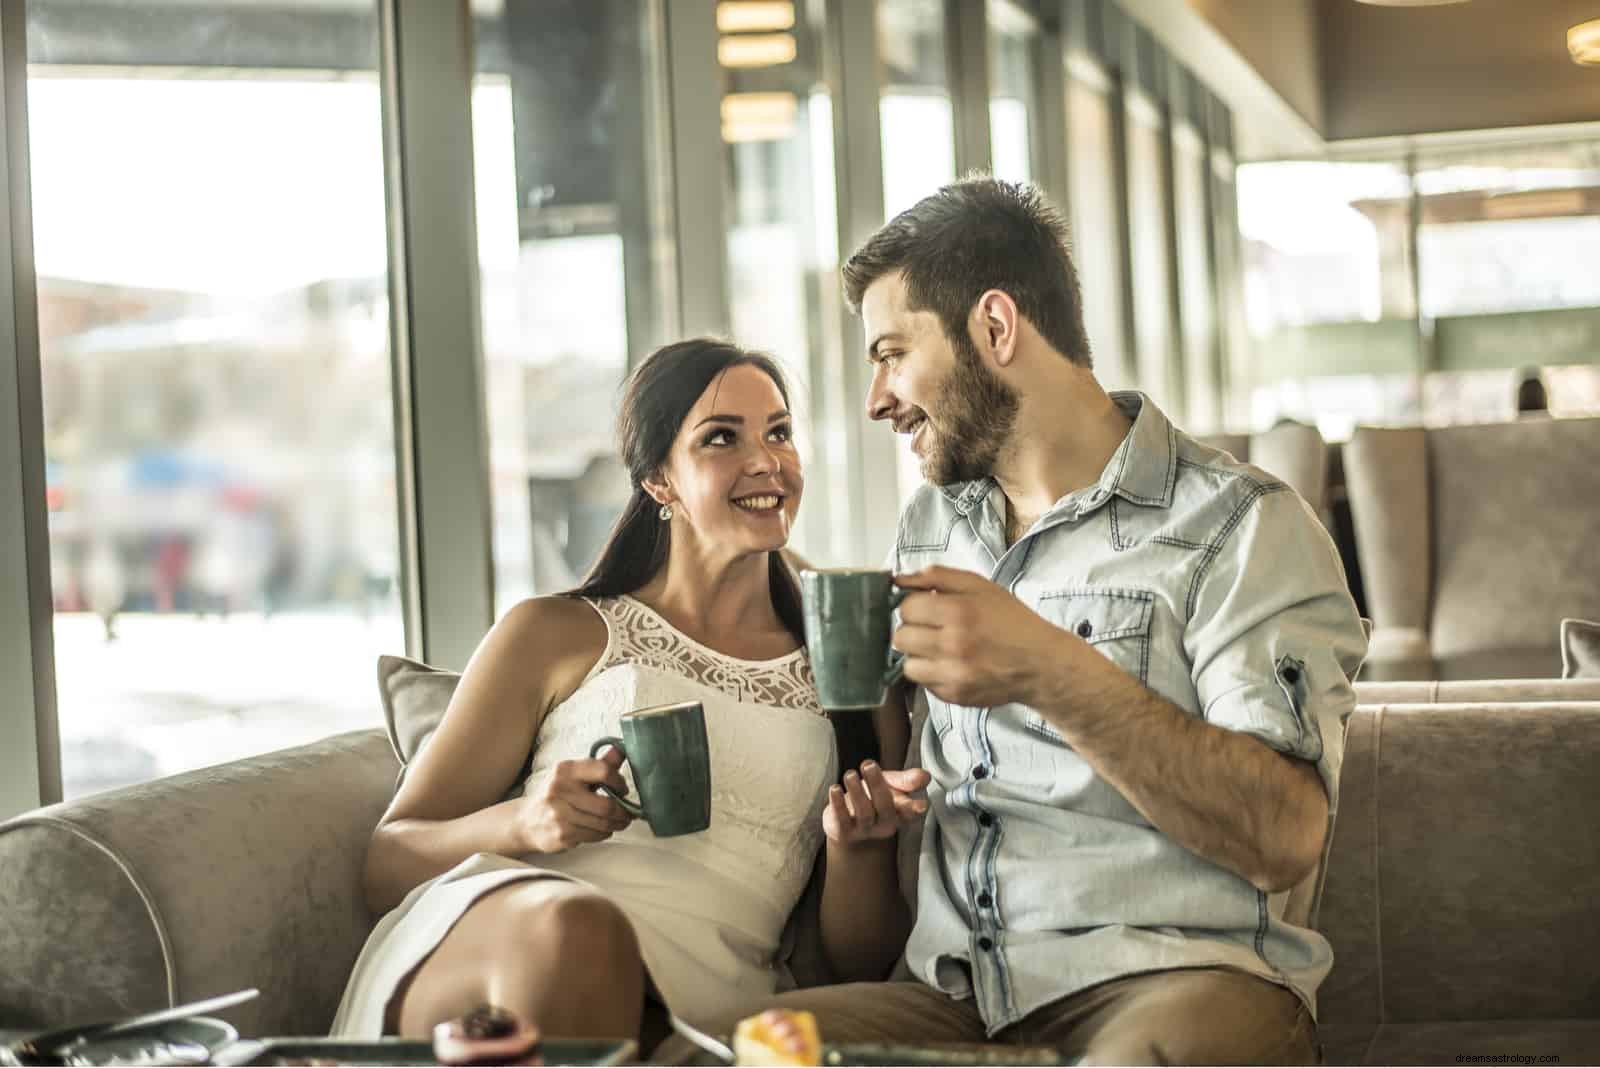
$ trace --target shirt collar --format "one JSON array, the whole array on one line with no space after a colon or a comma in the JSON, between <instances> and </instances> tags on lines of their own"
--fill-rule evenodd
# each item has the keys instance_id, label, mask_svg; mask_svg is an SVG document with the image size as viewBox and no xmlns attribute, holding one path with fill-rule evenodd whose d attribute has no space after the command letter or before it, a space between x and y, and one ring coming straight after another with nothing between
<instances>
[{"instance_id":1,"label":"shirt collar","mask_svg":"<svg viewBox=\"0 0 1600 1068\"><path fill-rule=\"evenodd\" d=\"M1169 420L1148 397L1138 391L1117 391L1110 394L1111 399L1132 421L1131 429L1108 461L1095 487L1069 496L1086 496L1097 505L1115 494L1134 504L1167 507L1171 505L1177 467L1177 446L1176 433ZM991 477L956 483L937 487L963 517L985 499L996 483Z\"/></svg>"},{"instance_id":2,"label":"shirt collar","mask_svg":"<svg viewBox=\"0 0 1600 1068\"><path fill-rule=\"evenodd\" d=\"M1110 394L1113 401L1133 422L1132 428L1108 463L1099 481L1101 487L1135 504L1165 507L1171 506L1177 470L1177 434L1170 421L1148 397L1137 391L1118 391Z\"/></svg>"}]
</instances>

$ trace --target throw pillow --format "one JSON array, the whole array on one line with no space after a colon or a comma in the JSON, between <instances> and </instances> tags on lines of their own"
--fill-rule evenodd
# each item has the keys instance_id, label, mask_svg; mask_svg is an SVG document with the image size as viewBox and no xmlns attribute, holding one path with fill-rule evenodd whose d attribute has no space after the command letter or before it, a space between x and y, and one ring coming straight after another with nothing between
<instances>
[{"instance_id":1,"label":"throw pillow","mask_svg":"<svg viewBox=\"0 0 1600 1068\"><path fill-rule=\"evenodd\" d=\"M1563 664L1563 678L1600 678L1600 622L1569 618L1562 620L1560 629Z\"/></svg>"},{"instance_id":2,"label":"throw pillow","mask_svg":"<svg viewBox=\"0 0 1600 1068\"><path fill-rule=\"evenodd\" d=\"M460 678L459 673L436 668L402 656L383 655L378 658L378 680L381 700L391 744L402 765L408 764L438 727Z\"/></svg>"}]
</instances>

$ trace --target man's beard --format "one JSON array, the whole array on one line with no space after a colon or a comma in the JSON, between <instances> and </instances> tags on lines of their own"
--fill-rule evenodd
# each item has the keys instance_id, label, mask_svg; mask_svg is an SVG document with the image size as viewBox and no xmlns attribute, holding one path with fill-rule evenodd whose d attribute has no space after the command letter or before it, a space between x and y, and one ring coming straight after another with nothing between
<instances>
[{"instance_id":1,"label":"man's beard","mask_svg":"<svg viewBox=\"0 0 1600 1068\"><path fill-rule=\"evenodd\" d=\"M1018 393L983 365L982 358L970 338L960 333L952 339L956 363L937 391L938 428L929 425L928 444L921 466L925 478L934 485L945 485L982 479L991 475L1001 452L1011 438L1020 405Z\"/></svg>"}]
</instances>

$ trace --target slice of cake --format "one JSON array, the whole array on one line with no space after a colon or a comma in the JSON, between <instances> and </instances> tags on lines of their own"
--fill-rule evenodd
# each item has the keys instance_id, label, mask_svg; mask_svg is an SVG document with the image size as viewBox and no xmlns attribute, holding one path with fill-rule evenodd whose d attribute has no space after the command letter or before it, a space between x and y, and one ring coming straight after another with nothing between
<instances>
[{"instance_id":1,"label":"slice of cake","mask_svg":"<svg viewBox=\"0 0 1600 1068\"><path fill-rule=\"evenodd\" d=\"M822 1050L816 1018L811 1012L780 1009L770 1009L756 1016L744 1019L738 1025L732 1042L737 1065L764 1066L816 1066L821 1064Z\"/></svg>"}]
</instances>

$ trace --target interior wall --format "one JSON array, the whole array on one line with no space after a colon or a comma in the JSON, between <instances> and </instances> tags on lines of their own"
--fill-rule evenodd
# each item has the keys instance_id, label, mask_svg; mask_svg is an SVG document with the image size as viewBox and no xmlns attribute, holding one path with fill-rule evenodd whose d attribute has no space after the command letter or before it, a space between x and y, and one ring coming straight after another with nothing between
<instances>
[{"instance_id":1,"label":"interior wall","mask_svg":"<svg viewBox=\"0 0 1600 1068\"><path fill-rule=\"evenodd\" d=\"M1318 56L1320 27L1317 0L1187 0L1189 6L1214 26L1303 119L1319 130L1325 127L1325 100L1318 62L1306 58Z\"/></svg>"},{"instance_id":2,"label":"interior wall","mask_svg":"<svg viewBox=\"0 0 1600 1068\"><path fill-rule=\"evenodd\" d=\"M1329 140L1591 121L1600 119L1600 68L1576 66L1567 54L1565 36L1568 26L1600 16L1598 0L1482 0L1436 7L1378 7L1347 0L1319 0L1325 119L1318 127ZM1246 8L1267 0L1238 3L1208 0L1209 6Z\"/></svg>"}]
</instances>

